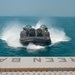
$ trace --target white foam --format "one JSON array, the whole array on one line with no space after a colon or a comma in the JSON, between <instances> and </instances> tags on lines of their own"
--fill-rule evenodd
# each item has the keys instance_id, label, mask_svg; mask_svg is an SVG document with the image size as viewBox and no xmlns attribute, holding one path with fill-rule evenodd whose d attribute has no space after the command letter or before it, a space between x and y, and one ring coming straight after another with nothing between
<instances>
[{"instance_id":1,"label":"white foam","mask_svg":"<svg viewBox=\"0 0 75 75\"><path fill-rule=\"evenodd\" d=\"M62 41L69 41L70 39L62 29L51 28L49 29L51 40L52 40L52 44L58 43Z\"/></svg>"},{"instance_id":2,"label":"white foam","mask_svg":"<svg viewBox=\"0 0 75 75\"><path fill-rule=\"evenodd\" d=\"M21 26L17 23L13 23L11 24L5 28L4 29L3 33L2 34L1 39L6 41L8 45L8 46L15 47L22 47L22 46L19 41L20 36Z\"/></svg>"},{"instance_id":3,"label":"white foam","mask_svg":"<svg viewBox=\"0 0 75 75\"><path fill-rule=\"evenodd\" d=\"M20 36L20 32L22 29L23 25L22 25L19 23L10 23L12 24L8 24L7 27L5 27L2 33L1 38L1 39L6 41L8 45L8 46L15 47L24 47L20 44L19 40ZM53 27L50 27L49 32L50 30L50 35L52 43L53 44L58 43L62 41L69 41L70 39L62 29L58 29ZM30 49L31 49L35 51L41 49L42 48L46 48L42 46L37 45L39 46L32 44L30 44L25 48ZM39 28L41 24L44 24L40 22L38 22L35 27L33 26L35 29Z\"/></svg>"},{"instance_id":4,"label":"white foam","mask_svg":"<svg viewBox=\"0 0 75 75\"><path fill-rule=\"evenodd\" d=\"M33 52L37 50L44 49L46 47L42 46L36 45L32 43L30 43L26 48L30 51L28 52Z\"/></svg>"}]
</instances>

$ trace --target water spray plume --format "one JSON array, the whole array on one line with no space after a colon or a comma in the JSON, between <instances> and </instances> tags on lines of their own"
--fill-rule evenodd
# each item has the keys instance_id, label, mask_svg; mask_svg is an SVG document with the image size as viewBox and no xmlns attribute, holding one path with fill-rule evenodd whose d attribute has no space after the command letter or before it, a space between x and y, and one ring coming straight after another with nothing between
<instances>
[{"instance_id":1,"label":"water spray plume","mask_svg":"<svg viewBox=\"0 0 75 75\"><path fill-rule=\"evenodd\" d=\"M23 26L21 24L17 23L18 24L14 23L15 24L12 23L11 27L8 23L8 26L4 28L3 33L2 31L1 39L4 40L5 40L8 45L8 46L15 47L23 47L19 41L20 35L20 31L21 31ZM51 26L49 29L51 39L52 43L53 44L58 43L62 41L69 41L70 39L67 35L66 37L66 33L62 30L55 28ZM30 44L25 48L29 49L33 49L34 51L42 48L46 48L42 46L37 45L39 46L32 44ZM37 26L32 26L36 29L40 27L40 25L44 24L45 23L39 22L35 25Z\"/></svg>"}]
</instances>

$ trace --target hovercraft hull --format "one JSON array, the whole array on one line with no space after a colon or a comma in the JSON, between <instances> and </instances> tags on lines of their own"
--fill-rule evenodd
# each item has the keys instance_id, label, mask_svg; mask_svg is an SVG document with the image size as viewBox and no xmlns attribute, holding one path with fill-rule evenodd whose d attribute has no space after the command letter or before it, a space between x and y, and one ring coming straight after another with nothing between
<instances>
[{"instance_id":1,"label":"hovercraft hull","mask_svg":"<svg viewBox=\"0 0 75 75\"><path fill-rule=\"evenodd\" d=\"M50 34L47 27L45 25L41 25L40 28L35 29L30 26L31 25L26 25L23 29L20 34L20 43L25 46L26 46L30 43L32 43L36 45L45 46L47 46L51 44Z\"/></svg>"},{"instance_id":2,"label":"hovercraft hull","mask_svg":"<svg viewBox=\"0 0 75 75\"><path fill-rule=\"evenodd\" d=\"M30 38L26 39L20 39L20 43L25 46L26 46L30 43L32 43L36 45L45 46L52 44L51 43L51 39L48 40L35 38Z\"/></svg>"}]
</instances>

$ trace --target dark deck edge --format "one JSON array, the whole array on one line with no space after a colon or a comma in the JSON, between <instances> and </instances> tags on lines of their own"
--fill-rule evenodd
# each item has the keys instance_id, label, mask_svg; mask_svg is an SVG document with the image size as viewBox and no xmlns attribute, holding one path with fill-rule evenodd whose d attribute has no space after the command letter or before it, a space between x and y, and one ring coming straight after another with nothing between
<instances>
[{"instance_id":1,"label":"dark deck edge","mask_svg":"<svg viewBox=\"0 0 75 75\"><path fill-rule=\"evenodd\" d=\"M24 71L28 72L27 71L33 72L31 71L75 71L75 68L0 68L0 72L11 72L15 71L14 72L20 71L20 72Z\"/></svg>"}]
</instances>

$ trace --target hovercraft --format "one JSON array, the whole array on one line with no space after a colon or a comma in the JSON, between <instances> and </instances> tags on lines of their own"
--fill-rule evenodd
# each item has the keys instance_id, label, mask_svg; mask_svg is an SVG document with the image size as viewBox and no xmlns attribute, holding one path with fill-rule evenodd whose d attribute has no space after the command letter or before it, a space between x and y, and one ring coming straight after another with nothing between
<instances>
[{"instance_id":1,"label":"hovercraft","mask_svg":"<svg viewBox=\"0 0 75 75\"><path fill-rule=\"evenodd\" d=\"M36 45L45 46L52 44L51 43L50 34L47 27L45 25L41 25L38 29L31 28L33 27L29 25L26 25L23 29L20 34L20 43L25 46L26 46L30 43L32 43Z\"/></svg>"}]
</instances>

